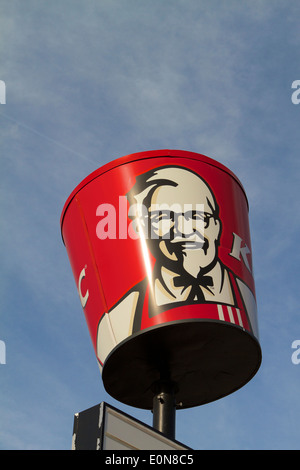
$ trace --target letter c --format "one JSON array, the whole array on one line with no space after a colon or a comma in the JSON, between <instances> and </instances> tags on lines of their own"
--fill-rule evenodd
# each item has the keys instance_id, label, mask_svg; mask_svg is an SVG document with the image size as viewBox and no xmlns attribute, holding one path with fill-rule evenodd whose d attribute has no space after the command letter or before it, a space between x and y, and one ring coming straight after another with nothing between
<instances>
[{"instance_id":1,"label":"letter c","mask_svg":"<svg viewBox=\"0 0 300 470\"><path fill-rule=\"evenodd\" d=\"M81 303L82 307L84 308L86 305L89 295L89 291L87 290L84 296L83 295L81 289L81 283L82 281L85 277L85 269L87 268L83 268L79 276L78 286L78 290Z\"/></svg>"}]
</instances>

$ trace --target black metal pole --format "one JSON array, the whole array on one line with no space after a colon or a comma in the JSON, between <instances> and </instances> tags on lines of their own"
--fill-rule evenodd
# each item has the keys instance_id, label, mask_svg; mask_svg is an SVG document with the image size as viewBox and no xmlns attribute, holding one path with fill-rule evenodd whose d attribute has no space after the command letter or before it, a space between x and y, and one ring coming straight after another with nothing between
<instances>
[{"instance_id":1,"label":"black metal pole","mask_svg":"<svg viewBox=\"0 0 300 470\"><path fill-rule=\"evenodd\" d=\"M155 394L153 400L153 428L163 433L167 437L171 439L175 439L175 431L176 411L175 388L173 383L169 381L160 381L155 384L154 392Z\"/></svg>"}]
</instances>

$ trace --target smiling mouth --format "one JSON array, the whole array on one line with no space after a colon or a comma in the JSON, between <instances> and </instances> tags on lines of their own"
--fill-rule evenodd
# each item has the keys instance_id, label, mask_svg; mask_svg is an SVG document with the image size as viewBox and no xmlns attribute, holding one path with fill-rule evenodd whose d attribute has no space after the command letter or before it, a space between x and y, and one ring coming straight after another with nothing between
<instances>
[{"instance_id":1,"label":"smiling mouth","mask_svg":"<svg viewBox=\"0 0 300 470\"><path fill-rule=\"evenodd\" d=\"M204 241L197 242L195 241L181 241L179 242L174 242L174 246L176 244L176 246L182 250L195 250L202 249L205 243Z\"/></svg>"},{"instance_id":2,"label":"smiling mouth","mask_svg":"<svg viewBox=\"0 0 300 470\"><path fill-rule=\"evenodd\" d=\"M172 253L172 251L178 254L182 253L182 255L186 255L189 251L203 250L203 251L206 256L209 246L209 242L207 238L203 238L197 237L199 239L185 238L178 237L177 240L175 239L172 240L170 246L169 244Z\"/></svg>"}]
</instances>

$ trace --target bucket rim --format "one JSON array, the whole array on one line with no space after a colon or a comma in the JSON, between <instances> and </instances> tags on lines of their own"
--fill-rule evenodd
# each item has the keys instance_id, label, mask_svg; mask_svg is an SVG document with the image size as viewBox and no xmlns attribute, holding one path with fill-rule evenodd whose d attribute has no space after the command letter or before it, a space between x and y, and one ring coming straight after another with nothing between
<instances>
[{"instance_id":1,"label":"bucket rim","mask_svg":"<svg viewBox=\"0 0 300 470\"><path fill-rule=\"evenodd\" d=\"M241 188L245 196L248 209L249 209L248 199L244 188L238 177L226 166L210 157L196 152L173 149L160 149L158 150L151 150L134 153L114 159L95 170L87 176L76 186L67 199L64 205L61 214L60 221L61 233L62 231L64 218L69 205L79 191L83 189L85 186L98 177L111 170L128 163L132 163L139 160L168 157L173 158L186 158L199 161L215 167L229 174L238 184Z\"/></svg>"}]
</instances>

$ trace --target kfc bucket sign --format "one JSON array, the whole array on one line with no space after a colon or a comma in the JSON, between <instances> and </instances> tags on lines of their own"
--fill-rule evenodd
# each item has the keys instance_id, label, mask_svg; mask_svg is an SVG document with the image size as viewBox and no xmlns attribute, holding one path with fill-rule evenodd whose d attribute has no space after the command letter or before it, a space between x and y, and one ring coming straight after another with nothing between
<instances>
[{"instance_id":1,"label":"kfc bucket sign","mask_svg":"<svg viewBox=\"0 0 300 470\"><path fill-rule=\"evenodd\" d=\"M67 250L77 287L106 390L115 398L129 405L147 409L152 409L153 387L158 380L165 378L176 385L176 399L185 408L213 401L237 390L252 378L260 366L261 356L258 334L247 199L241 183L233 173L221 164L205 156L191 152L172 150L157 150L126 156L106 165L88 176L72 193L66 203L61 218L62 237Z\"/></svg>"}]
</instances>

